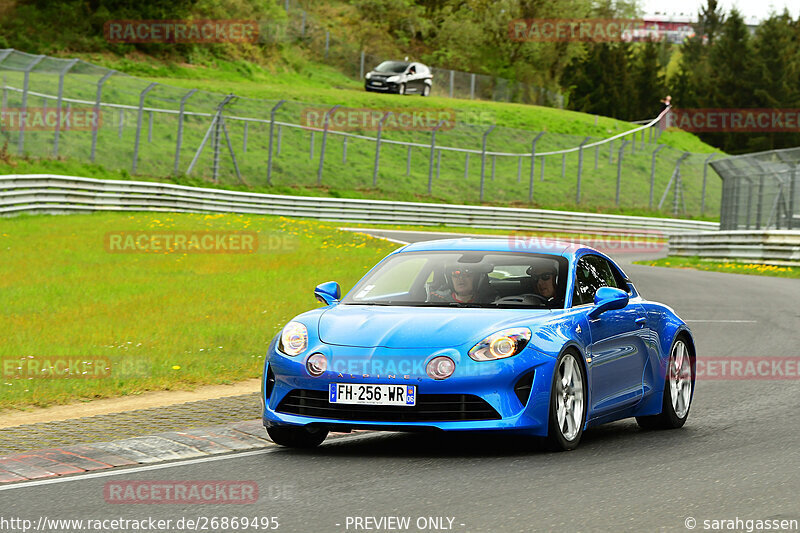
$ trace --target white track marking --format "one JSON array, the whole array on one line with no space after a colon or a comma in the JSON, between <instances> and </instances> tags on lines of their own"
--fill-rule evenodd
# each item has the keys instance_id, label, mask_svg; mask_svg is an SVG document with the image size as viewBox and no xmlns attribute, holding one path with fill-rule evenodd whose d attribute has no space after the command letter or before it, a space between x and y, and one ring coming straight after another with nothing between
<instances>
[{"instance_id":1,"label":"white track marking","mask_svg":"<svg viewBox=\"0 0 800 533\"><path fill-rule=\"evenodd\" d=\"M710 319L707 320L703 319L687 319L686 322L714 323L756 323L759 321L753 320L730 320L718 319L720 320Z\"/></svg>"}]
</instances>

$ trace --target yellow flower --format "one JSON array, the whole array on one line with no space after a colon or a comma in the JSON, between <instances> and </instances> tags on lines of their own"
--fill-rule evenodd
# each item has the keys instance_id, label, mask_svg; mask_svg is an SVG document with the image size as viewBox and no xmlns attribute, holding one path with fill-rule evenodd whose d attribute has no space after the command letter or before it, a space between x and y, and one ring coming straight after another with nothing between
<instances>
[{"instance_id":1,"label":"yellow flower","mask_svg":"<svg viewBox=\"0 0 800 533\"><path fill-rule=\"evenodd\" d=\"M175 370L180 370L181 368L181 366L177 365L172 366L172 369Z\"/></svg>"}]
</instances>

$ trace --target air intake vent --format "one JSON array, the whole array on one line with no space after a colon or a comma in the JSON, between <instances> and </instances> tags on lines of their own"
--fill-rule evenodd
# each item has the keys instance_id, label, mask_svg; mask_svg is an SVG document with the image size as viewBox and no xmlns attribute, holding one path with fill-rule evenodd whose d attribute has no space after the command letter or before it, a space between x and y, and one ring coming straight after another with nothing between
<instances>
[{"instance_id":1,"label":"air intake vent","mask_svg":"<svg viewBox=\"0 0 800 533\"><path fill-rule=\"evenodd\" d=\"M535 371L530 371L522 376L515 385L514 392L523 406L527 405L530 395Z\"/></svg>"},{"instance_id":2,"label":"air intake vent","mask_svg":"<svg viewBox=\"0 0 800 533\"><path fill-rule=\"evenodd\" d=\"M327 391L307 390L296 389L291 391L280 403L277 409L278 412L303 416L340 420L364 421L407 422L428 422L494 420L501 418L498 412L478 396L462 394L418 394L416 406L408 407L337 404L329 404Z\"/></svg>"},{"instance_id":3,"label":"air intake vent","mask_svg":"<svg viewBox=\"0 0 800 533\"><path fill-rule=\"evenodd\" d=\"M270 397L275 384L275 378L274 374L268 365L266 380L265 381L265 400L269 400Z\"/></svg>"}]
</instances>

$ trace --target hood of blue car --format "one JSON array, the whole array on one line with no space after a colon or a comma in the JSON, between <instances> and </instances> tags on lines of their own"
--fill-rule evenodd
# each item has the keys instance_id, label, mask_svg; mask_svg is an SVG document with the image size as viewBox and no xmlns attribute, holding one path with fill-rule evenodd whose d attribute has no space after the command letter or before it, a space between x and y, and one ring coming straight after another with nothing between
<instances>
[{"instance_id":1,"label":"hood of blue car","mask_svg":"<svg viewBox=\"0 0 800 533\"><path fill-rule=\"evenodd\" d=\"M468 342L478 342L486 336L506 327L531 324L550 316L550 310L407 307L393 307L338 305L326 311L321 315L318 329L320 340L327 344L357 347L379 347L405 349L418 348L441 348L456 347Z\"/></svg>"}]
</instances>

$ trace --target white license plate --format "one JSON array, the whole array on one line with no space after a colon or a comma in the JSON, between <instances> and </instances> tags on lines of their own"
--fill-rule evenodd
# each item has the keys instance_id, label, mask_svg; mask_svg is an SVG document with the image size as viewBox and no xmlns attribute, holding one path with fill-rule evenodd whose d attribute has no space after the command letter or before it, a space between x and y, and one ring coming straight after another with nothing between
<instances>
[{"instance_id":1,"label":"white license plate","mask_svg":"<svg viewBox=\"0 0 800 533\"><path fill-rule=\"evenodd\" d=\"M329 403L379 405L402 406L414 406L416 402L416 387L411 385L377 384L335 383L329 383Z\"/></svg>"},{"instance_id":2,"label":"white license plate","mask_svg":"<svg viewBox=\"0 0 800 533\"><path fill-rule=\"evenodd\" d=\"M378 81L371 81L373 82L369 82L373 85L379 86L382 85L382 82Z\"/></svg>"}]
</instances>

